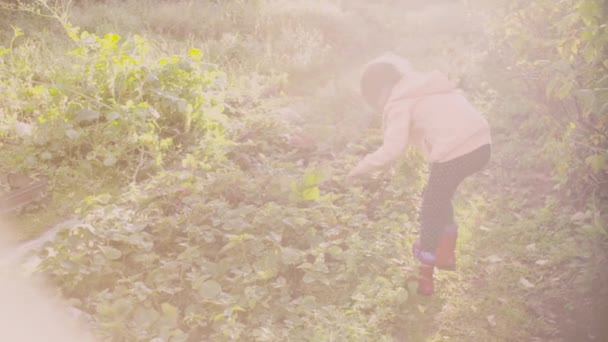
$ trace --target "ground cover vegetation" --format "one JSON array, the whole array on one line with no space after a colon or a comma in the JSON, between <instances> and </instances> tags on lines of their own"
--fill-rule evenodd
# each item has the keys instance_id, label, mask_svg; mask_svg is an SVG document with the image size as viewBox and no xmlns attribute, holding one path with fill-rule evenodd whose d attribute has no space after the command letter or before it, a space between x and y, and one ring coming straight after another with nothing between
<instances>
[{"instance_id":1,"label":"ground cover vegetation","mask_svg":"<svg viewBox=\"0 0 608 342\"><path fill-rule=\"evenodd\" d=\"M608 335L602 323L607 311L606 247L608 86L606 4L601 0L533 1L271 1L3 1L0 13L0 157L2 170L49 177L54 199L45 207L10 218L26 240L40 234L52 223L75 217L82 222L73 230L63 230L40 250L34 273L44 273L102 341L438 341L601 340ZM409 150L389 174L378 174L357 184L345 184L344 175L361 157L381 143L380 122L356 95L359 65L387 49L408 57L421 70L439 69L455 79L487 117L494 132L494 157L488 169L463 185L456 202L460 225L459 272L438 274L438 294L430 299L415 296L415 263L408 250L417 233L417 208L427 169L421 155Z\"/></svg>"}]
</instances>

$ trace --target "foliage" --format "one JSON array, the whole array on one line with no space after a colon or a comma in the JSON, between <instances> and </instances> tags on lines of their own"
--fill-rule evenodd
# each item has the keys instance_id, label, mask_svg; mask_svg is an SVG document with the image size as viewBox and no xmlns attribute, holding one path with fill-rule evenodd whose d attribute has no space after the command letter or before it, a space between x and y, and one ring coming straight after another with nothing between
<instances>
[{"instance_id":1,"label":"foliage","mask_svg":"<svg viewBox=\"0 0 608 342\"><path fill-rule=\"evenodd\" d=\"M509 231L498 231L494 234L497 241L506 241L505 248L511 252L510 258L524 265L513 262L513 273L533 278L536 285L523 282L533 294L529 298L543 297L527 302L528 310L541 314L548 327L534 329L566 340L581 339L584 333L605 335L605 330L590 317L605 314L606 300L598 300L598 289L606 287L608 280L603 271L606 260L607 235L605 214L602 210L608 203L606 195L608 187L608 106L608 63L606 59L608 36L606 2L593 0L567 1L508 1L492 18L492 39L484 66L486 78L484 100L489 102L495 140L503 162L493 169L503 177L496 177L496 182L503 182L504 196L523 199L521 203L511 203L503 198L496 203L497 224L510 227ZM484 1L494 7L498 1Z\"/></svg>"},{"instance_id":2,"label":"foliage","mask_svg":"<svg viewBox=\"0 0 608 342\"><path fill-rule=\"evenodd\" d=\"M53 174L64 181L107 182L130 185L121 195L99 194L87 197L77 211L83 222L74 230L64 231L42 249L40 269L56 282L62 293L92 318L92 325L101 338L120 341L255 340L388 340L398 313L406 311L409 289L405 286L411 261L406 252L415 200L406 194L420 190L421 161L412 157L399 165L410 178L379 179L348 189L339 178L355 162L354 156L373 148L373 144L342 145L332 152L346 157L318 158L316 149L300 150L286 143L285 135L298 130L271 107L275 103L230 85L224 72L204 61L203 49L189 49L185 55L163 55L158 47L139 35L124 39L116 34L96 35L68 25L66 29L75 47L49 67L30 62L42 58L26 43L4 47L1 62L3 100L0 108L12 114L3 116L3 137L8 154L21 149L23 159L4 158L18 167ZM301 43L314 49L317 43L305 40ZM23 39L17 29L15 39Z\"/></svg>"},{"instance_id":3,"label":"foliage","mask_svg":"<svg viewBox=\"0 0 608 342\"><path fill-rule=\"evenodd\" d=\"M81 1L73 7L73 22L92 32L136 32L147 31L150 36L157 37L171 47L188 40L198 41L208 61L224 65L229 65L243 73L258 71L265 73L278 72L305 72L324 63L334 49L333 40L348 37L349 28L344 25L344 13L341 12L337 1L313 1L296 3L261 0L257 1L205 1L183 2L160 2L155 0L137 1L130 0L118 5L111 3L96 1ZM116 7L123 7L124 11L116 10Z\"/></svg>"},{"instance_id":4,"label":"foliage","mask_svg":"<svg viewBox=\"0 0 608 342\"><path fill-rule=\"evenodd\" d=\"M191 339L272 341L288 339L303 340L389 340L390 326L408 298L404 267L410 263L404 252L407 217L392 208L410 205L403 201L405 188L397 185L387 187L381 198L384 204L375 223L366 217L368 191L358 188L344 194L330 182L322 182L313 172L303 176L303 185L315 185L316 197L303 189L302 197L292 198L289 183L298 172L253 179L241 171L207 173L189 170L161 173L117 198L103 196L86 200L84 222L73 232L64 231L55 242L44 248L42 268L62 287L65 297L81 299L81 309L93 315L99 334L117 341L149 340L155 338L178 341Z\"/></svg>"},{"instance_id":5,"label":"foliage","mask_svg":"<svg viewBox=\"0 0 608 342\"><path fill-rule=\"evenodd\" d=\"M494 60L489 64L494 73L506 64L508 73L516 77L507 87L496 85L502 90L526 96L527 102L513 101L524 106L515 106L510 110L519 112L509 116L514 120L531 122L531 126L544 129L528 133L543 137L544 145L543 151L544 159L553 165L554 174L564 196L584 202L591 196L600 197L605 202L605 190L608 183L608 105L608 76L608 63L606 59L608 42L608 30L605 25L608 16L605 2L598 0L573 0L556 3L552 1L518 2L509 2L507 15L495 28L495 52L489 56ZM521 139L531 139L531 136L522 135ZM509 98L517 98L510 93Z\"/></svg>"},{"instance_id":6,"label":"foliage","mask_svg":"<svg viewBox=\"0 0 608 342\"><path fill-rule=\"evenodd\" d=\"M224 143L223 92L226 85L226 76L213 65L202 62L200 50L191 49L186 56L169 56L152 61L149 42L139 36L123 41L117 34L107 34L103 38L68 26L70 35L77 47L69 52L69 58L61 64L42 69L27 61L36 57L28 45L3 49L0 59L3 98L0 104L2 111L10 114L3 117L5 127L14 125L14 129L4 129L5 154L19 148L26 158L14 166L27 169L46 167L50 173L55 168L68 167L87 178L102 173L121 183L152 172L171 160L170 154L181 151L202 154L205 158L200 160L211 167L222 159L221 147ZM204 140L205 147L193 145L194 138ZM22 33L16 29L16 38Z\"/></svg>"},{"instance_id":7,"label":"foliage","mask_svg":"<svg viewBox=\"0 0 608 342\"><path fill-rule=\"evenodd\" d=\"M605 264L605 221L598 209L606 202L598 195L576 214L563 205L575 195L586 199L605 182L605 19L600 0L512 2L496 21L490 41L478 32L484 22L469 24L469 13L453 2L391 1L205 1L190 2L124 1L76 1L71 19L85 29L66 26L69 38L46 32L46 22L17 21L0 51L0 126L3 166L50 174L58 187L95 187L75 210L82 222L74 231L64 231L42 249L40 269L54 281L71 303L91 317L91 325L102 339L121 341L253 340L370 341L392 340L392 329L403 330L409 339L427 332L417 324L425 319L457 331L437 331L437 339L486 330L479 322L491 324L485 338L527 338L526 309L542 301L528 301L532 284L541 299L575 292L561 287L542 293L555 277L584 294L587 304L598 281L593 274ZM438 67L460 82L467 92L474 88L476 104L489 115L496 143L492 179L461 214L462 279L439 278L451 290L429 304L442 307L436 316L413 300L408 282L413 266L407 248L413 238L419 192L424 182L421 156L410 152L392 177L378 176L356 184L344 184L342 176L366 152L378 145L381 134L378 125L367 131L361 129L369 120L354 92L355 65L388 48L408 56L417 67ZM526 183L530 180L545 183L552 168L563 202L546 200L547 193ZM487 265L479 277L495 278L497 292L475 291L481 265ZM290 145L289 134L310 134L314 143L303 147ZM484 215L481 245L472 247L470 234L481 222ZM98 193L109 183L123 190L119 193ZM495 260L510 259L505 268ZM459 329L451 326L470 320ZM482 259L477 253L493 253Z\"/></svg>"}]
</instances>

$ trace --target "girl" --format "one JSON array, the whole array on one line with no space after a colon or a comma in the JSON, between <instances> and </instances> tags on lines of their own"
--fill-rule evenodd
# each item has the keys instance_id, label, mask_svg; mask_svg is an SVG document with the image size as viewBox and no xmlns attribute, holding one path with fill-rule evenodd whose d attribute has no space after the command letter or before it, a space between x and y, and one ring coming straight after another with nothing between
<instances>
[{"instance_id":1,"label":"girl","mask_svg":"<svg viewBox=\"0 0 608 342\"><path fill-rule=\"evenodd\" d=\"M482 169L490 159L491 136L488 123L448 78L436 70L425 75L413 69L406 60L390 52L370 62L365 68L361 80L361 92L366 102L383 114L384 139L383 144L377 151L366 156L347 176L351 179L384 167L399 157L409 144L418 148L430 161L430 173L424 193L420 214L420 239L413 244L413 255L420 261L418 294L431 295L433 291L433 268L455 269L455 248L457 233L452 204L452 198L459 184L468 176Z\"/></svg>"}]
</instances>

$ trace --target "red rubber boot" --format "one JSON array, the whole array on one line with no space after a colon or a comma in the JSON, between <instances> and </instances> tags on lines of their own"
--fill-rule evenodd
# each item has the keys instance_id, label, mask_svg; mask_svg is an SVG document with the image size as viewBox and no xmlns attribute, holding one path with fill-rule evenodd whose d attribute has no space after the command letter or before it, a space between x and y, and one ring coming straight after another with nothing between
<instances>
[{"instance_id":1,"label":"red rubber boot","mask_svg":"<svg viewBox=\"0 0 608 342\"><path fill-rule=\"evenodd\" d=\"M447 270L456 270L456 259L455 254L456 242L458 234L458 226L454 224L447 227L445 227L440 238L435 254L436 255L435 266L440 269Z\"/></svg>"},{"instance_id":2,"label":"red rubber boot","mask_svg":"<svg viewBox=\"0 0 608 342\"><path fill-rule=\"evenodd\" d=\"M428 252L420 250L420 242L416 241L412 247L412 251L414 255L415 259L419 260L419 266L418 285L417 294L424 296L429 296L433 294L434 290L433 276L434 272L435 256L432 252Z\"/></svg>"},{"instance_id":3,"label":"red rubber boot","mask_svg":"<svg viewBox=\"0 0 608 342\"><path fill-rule=\"evenodd\" d=\"M417 293L423 296L431 296L434 292L434 284L433 280L434 266L432 265L421 263L419 267L419 273Z\"/></svg>"}]
</instances>

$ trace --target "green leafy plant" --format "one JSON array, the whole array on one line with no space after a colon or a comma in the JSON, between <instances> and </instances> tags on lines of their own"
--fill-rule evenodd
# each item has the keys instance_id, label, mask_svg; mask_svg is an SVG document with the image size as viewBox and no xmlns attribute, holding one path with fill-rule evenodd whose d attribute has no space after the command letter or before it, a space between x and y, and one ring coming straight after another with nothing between
<instances>
[{"instance_id":1,"label":"green leafy plant","mask_svg":"<svg viewBox=\"0 0 608 342\"><path fill-rule=\"evenodd\" d=\"M497 31L497 44L510 46L511 50L492 57L510 64L510 73L517 73L517 83L535 99L532 106L519 109L530 113L532 117L522 118L532 123L541 120L546 123L544 132L539 132L544 136L546 156L556 156L548 160L553 166L555 176L565 196L584 202L588 196L603 196L599 190L605 188L608 183L607 160L608 141L605 133L607 126L608 108L605 104L608 99L606 71L608 64L605 59L608 34L604 25L607 15L605 5L601 0L565 1L558 6L551 2L511 2L509 13Z\"/></svg>"},{"instance_id":2,"label":"green leafy plant","mask_svg":"<svg viewBox=\"0 0 608 342\"><path fill-rule=\"evenodd\" d=\"M171 162L176 152L185 151L206 155L204 161L209 167L222 159L221 145L225 144L222 93L227 81L225 75L214 66L202 62L200 50L191 49L185 57L171 56L154 61L151 57L149 43L139 35L124 41L117 34L109 34L101 37L67 26L68 32L78 47L70 52L70 60L39 74L23 61L28 59L28 49L17 48L1 55L5 85L15 82L20 85L8 93L16 98L30 103L19 107L14 120L31 127L32 134L20 135L5 133L11 145L26 150L30 157L17 166L26 167L45 165L51 168L66 166L76 168L86 175L109 173L108 177L122 182L136 180L141 176L150 173ZM205 141L206 147L199 146L195 141Z\"/></svg>"},{"instance_id":3,"label":"green leafy plant","mask_svg":"<svg viewBox=\"0 0 608 342\"><path fill-rule=\"evenodd\" d=\"M184 340L188 338L229 339L299 338L304 340L338 336L381 339L407 299L403 265L408 263L402 242L406 231L401 217L388 217L369 227L361 213L352 213L346 203L355 209L364 197L353 194L347 198L326 199L304 208L290 205L288 201L260 203L255 196L246 195L232 204L222 197L208 195L226 191L221 189L230 178L185 177L182 172L169 172L156 175L119 198L91 198L83 209L84 221L76 230L62 232L56 241L44 247L41 269L51 276L63 290L64 296L81 300L81 309L93 315L99 335L116 340L143 340L157 338ZM316 186L320 180L316 174L304 174L309 186ZM310 326L314 331L312 338L308 334Z\"/></svg>"}]
</instances>

